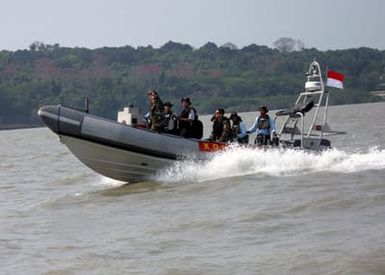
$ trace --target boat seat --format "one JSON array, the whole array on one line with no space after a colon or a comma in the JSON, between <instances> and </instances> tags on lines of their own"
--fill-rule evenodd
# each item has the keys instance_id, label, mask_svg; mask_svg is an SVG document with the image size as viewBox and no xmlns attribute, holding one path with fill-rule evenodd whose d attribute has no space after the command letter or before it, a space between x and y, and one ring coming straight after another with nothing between
<instances>
[{"instance_id":1,"label":"boat seat","mask_svg":"<svg viewBox=\"0 0 385 275\"><path fill-rule=\"evenodd\" d=\"M303 103L299 103L294 106L290 109L283 110L276 112L275 116L281 116L288 115L294 117L298 116L298 112L302 113L303 115L311 110L314 106L314 102L313 100L308 102Z\"/></svg>"}]
</instances>

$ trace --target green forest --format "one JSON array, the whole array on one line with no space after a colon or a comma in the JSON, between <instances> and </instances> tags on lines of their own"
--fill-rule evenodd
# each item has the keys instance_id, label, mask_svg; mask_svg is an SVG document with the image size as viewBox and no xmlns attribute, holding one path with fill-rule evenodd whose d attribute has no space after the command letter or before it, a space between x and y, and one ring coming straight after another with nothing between
<instances>
[{"instance_id":1,"label":"green forest","mask_svg":"<svg viewBox=\"0 0 385 275\"><path fill-rule=\"evenodd\" d=\"M221 107L228 111L252 111L262 104L268 105L271 110L290 107L303 87L308 66L315 58L323 69L328 68L345 74L344 90L333 94L330 104L347 104L380 101L379 97L372 96L370 92L376 90L385 90L385 51L368 48L320 51L313 48L287 52L254 44L239 49L234 47L220 46L210 42L197 49L185 44L170 41L159 48L148 47L107 47L95 49L62 47L58 44L46 45L40 42L34 42L28 50L0 51L0 125L22 125L26 126L41 125L37 117L37 108L47 104L60 104L83 109L84 98L88 96L90 104L90 113L114 119L118 110L129 104L139 106L145 113L147 106L147 90L151 88L157 90L163 101L172 101L175 111L180 111L180 99L188 95L192 100L194 106L200 114L208 114L214 112L216 108Z\"/></svg>"}]
</instances>

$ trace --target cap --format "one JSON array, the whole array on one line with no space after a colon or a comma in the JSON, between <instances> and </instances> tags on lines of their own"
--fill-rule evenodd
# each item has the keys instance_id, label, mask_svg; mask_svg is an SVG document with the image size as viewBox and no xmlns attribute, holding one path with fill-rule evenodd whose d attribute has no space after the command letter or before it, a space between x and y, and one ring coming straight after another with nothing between
<instances>
[{"instance_id":1,"label":"cap","mask_svg":"<svg viewBox=\"0 0 385 275\"><path fill-rule=\"evenodd\" d=\"M164 106L173 107L173 104L170 102L166 102L163 104Z\"/></svg>"},{"instance_id":2,"label":"cap","mask_svg":"<svg viewBox=\"0 0 385 275\"><path fill-rule=\"evenodd\" d=\"M182 104L183 102L184 101L185 101L190 104L191 104L191 101L189 97L185 97L181 99Z\"/></svg>"},{"instance_id":3,"label":"cap","mask_svg":"<svg viewBox=\"0 0 385 275\"><path fill-rule=\"evenodd\" d=\"M262 111L261 110L266 112L267 114L268 110L267 107L263 105L259 107L258 106L258 111Z\"/></svg>"}]
</instances>

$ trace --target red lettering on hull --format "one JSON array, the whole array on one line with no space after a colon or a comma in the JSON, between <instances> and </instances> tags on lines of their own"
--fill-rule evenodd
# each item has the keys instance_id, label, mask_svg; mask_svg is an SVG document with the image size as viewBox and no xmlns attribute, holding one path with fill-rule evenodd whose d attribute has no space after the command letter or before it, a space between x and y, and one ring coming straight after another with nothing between
<instances>
[{"instance_id":1,"label":"red lettering on hull","mask_svg":"<svg viewBox=\"0 0 385 275\"><path fill-rule=\"evenodd\" d=\"M225 143L214 142L206 141L200 141L199 144L199 151L208 152L212 152L224 150L227 146L227 144Z\"/></svg>"}]
</instances>

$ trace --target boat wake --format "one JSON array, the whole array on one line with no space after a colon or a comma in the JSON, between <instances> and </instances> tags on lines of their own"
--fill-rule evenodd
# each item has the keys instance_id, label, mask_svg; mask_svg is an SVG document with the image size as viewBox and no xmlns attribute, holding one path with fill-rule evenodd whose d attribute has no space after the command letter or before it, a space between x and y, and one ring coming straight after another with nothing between
<instances>
[{"instance_id":1,"label":"boat wake","mask_svg":"<svg viewBox=\"0 0 385 275\"><path fill-rule=\"evenodd\" d=\"M199 162L192 160L179 161L169 168L160 172L155 180L159 181L174 182L199 182L213 180L230 177L234 177L251 175L262 176L293 176L319 172L348 173L353 173L368 170L376 170L385 169L385 150L381 150L373 146L365 151L347 152L334 149L318 153L309 152L298 150L292 150L274 149L266 150L246 148L232 148L216 155L211 159L203 162Z\"/></svg>"}]
</instances>

